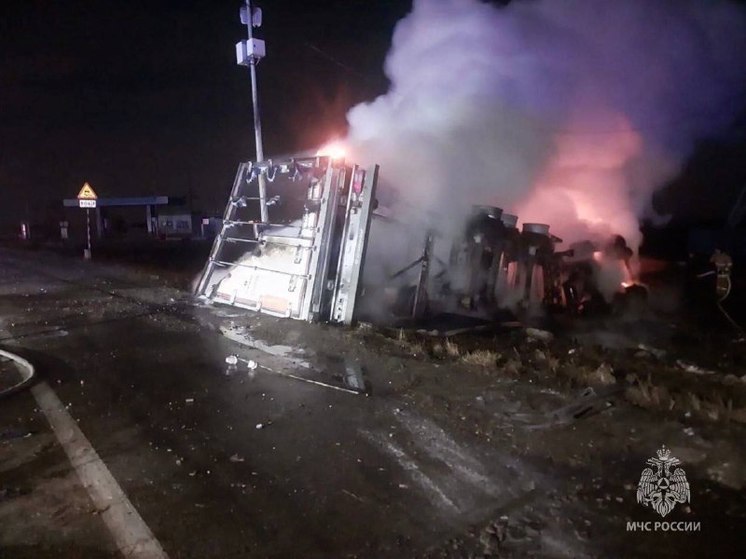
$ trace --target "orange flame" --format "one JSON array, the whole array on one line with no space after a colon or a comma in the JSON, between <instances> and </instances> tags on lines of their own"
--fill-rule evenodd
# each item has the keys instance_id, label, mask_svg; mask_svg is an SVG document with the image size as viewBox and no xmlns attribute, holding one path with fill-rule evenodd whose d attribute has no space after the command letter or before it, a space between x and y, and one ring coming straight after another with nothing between
<instances>
[{"instance_id":1,"label":"orange flame","mask_svg":"<svg viewBox=\"0 0 746 559\"><path fill-rule=\"evenodd\" d=\"M338 142L331 142L324 145L317 151L316 156L327 156L334 160L340 159L344 159L346 155L346 148L342 143Z\"/></svg>"}]
</instances>

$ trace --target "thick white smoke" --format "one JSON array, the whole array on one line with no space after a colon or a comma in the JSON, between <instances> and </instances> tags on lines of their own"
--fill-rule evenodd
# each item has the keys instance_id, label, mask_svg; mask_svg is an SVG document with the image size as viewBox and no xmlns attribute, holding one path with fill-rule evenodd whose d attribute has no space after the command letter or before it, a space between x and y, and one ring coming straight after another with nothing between
<instances>
[{"instance_id":1,"label":"thick white smoke","mask_svg":"<svg viewBox=\"0 0 746 559\"><path fill-rule=\"evenodd\" d=\"M521 221L550 223L554 233L570 241L613 233L624 234L633 246L640 242L639 218L649 214L652 192L675 174L698 138L723 130L738 109L745 83L742 56L746 49L746 18L741 8L725 0L517 0L503 8L474 0L414 0L412 12L397 25L385 68L392 85L385 95L349 111L349 142L354 160L382 165L382 201L407 222L420 221L425 225L458 227L471 204L491 204L519 214ZM408 243L400 238L397 247L421 247L422 239L413 235Z\"/></svg>"}]
</instances>

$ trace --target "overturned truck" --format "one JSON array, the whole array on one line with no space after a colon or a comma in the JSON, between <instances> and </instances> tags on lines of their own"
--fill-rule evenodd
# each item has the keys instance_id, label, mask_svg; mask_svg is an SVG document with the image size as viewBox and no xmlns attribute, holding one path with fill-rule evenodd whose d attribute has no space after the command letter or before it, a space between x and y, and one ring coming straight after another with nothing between
<instances>
[{"instance_id":1,"label":"overturned truck","mask_svg":"<svg viewBox=\"0 0 746 559\"><path fill-rule=\"evenodd\" d=\"M317 322L351 324L362 311L384 321L415 320L448 312L492 321L506 308L531 311L543 307L581 312L597 295L601 264L609 270L608 260L623 261L628 270L627 245L600 251L591 243L579 243L562 252L554 249L562 240L550 233L550 225L526 222L518 229L518 217L493 206L473 206L460 232L453 238L432 229L425 231L420 255L397 272L369 274L365 306L361 305L366 257L374 217L381 237L378 248L390 252L386 239L398 244L417 245L423 229L375 214L378 165L367 169L327 155L240 164L226 208L222 226L196 288L196 295L203 299L281 317ZM266 217L271 206L274 223ZM265 195L267 182L273 196Z\"/></svg>"}]
</instances>

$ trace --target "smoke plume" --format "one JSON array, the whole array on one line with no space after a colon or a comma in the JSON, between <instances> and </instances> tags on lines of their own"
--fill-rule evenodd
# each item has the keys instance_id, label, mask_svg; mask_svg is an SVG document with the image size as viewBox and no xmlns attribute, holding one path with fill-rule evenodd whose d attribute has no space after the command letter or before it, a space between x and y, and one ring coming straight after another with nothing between
<instances>
[{"instance_id":1,"label":"smoke plume","mask_svg":"<svg viewBox=\"0 0 746 559\"><path fill-rule=\"evenodd\" d=\"M358 105L349 112L349 144L355 161L380 163L382 174L382 201L404 221L444 229L460 227L470 204L490 204L518 214L523 222L548 222L555 234L571 241L620 233L634 246L640 243L639 219L651 215L651 193L676 174L697 139L724 131L740 108L746 81L741 57L746 50L746 16L742 8L726 0L549 0L515 1L503 8L476 0L414 0L412 12L398 23L384 68L392 84L388 92L369 103ZM422 239L411 236L410 244L421 246Z\"/></svg>"}]
</instances>

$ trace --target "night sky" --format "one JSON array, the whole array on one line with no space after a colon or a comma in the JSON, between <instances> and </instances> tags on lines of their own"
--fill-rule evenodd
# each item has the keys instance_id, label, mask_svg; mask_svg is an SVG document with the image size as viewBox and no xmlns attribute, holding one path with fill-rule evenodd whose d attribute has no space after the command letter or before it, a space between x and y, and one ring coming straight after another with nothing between
<instances>
[{"instance_id":1,"label":"night sky","mask_svg":"<svg viewBox=\"0 0 746 559\"><path fill-rule=\"evenodd\" d=\"M1 194L0 221L16 223L28 210L36 220L66 197L74 197L85 179L103 196L161 194L192 195L195 208L210 212L221 210L238 162L254 158L249 71L236 65L234 44L245 37L246 29L237 18L241 0L126 1L70 0L59 2L32 0L3 0L0 12L0 189ZM333 1L267 0L261 4L265 22L256 35L266 40L268 56L258 65L264 129L265 155L271 156L309 148L345 131L345 113L351 105L384 92L388 84L381 69L396 21L410 11L410 1L337 0Z\"/></svg>"},{"instance_id":2,"label":"night sky","mask_svg":"<svg viewBox=\"0 0 746 559\"><path fill-rule=\"evenodd\" d=\"M84 181L89 181L101 196L160 194L191 197L194 208L209 213L221 212L238 162L254 158L248 69L236 65L234 45L247 31L237 18L241 0L126 1L70 0L59 2L32 0L3 0L0 15L0 225L16 224L27 215L37 222L61 206L61 198L74 197ZM266 156L273 156L308 149L345 132L345 115L350 106L384 92L388 84L382 69L395 23L410 11L412 1L332 0L267 0L258 3L264 10L264 24L256 35L266 40L268 56L258 67ZM693 178L676 181L683 194L668 190L660 198L664 212L680 207L701 208L709 200L713 216L721 212L746 172L743 154L746 143L743 134L720 149L708 143L706 155L694 159ZM703 186L712 168L718 172L723 195L713 203L712 184Z\"/></svg>"}]
</instances>

